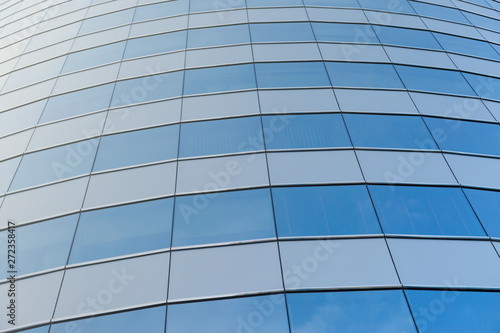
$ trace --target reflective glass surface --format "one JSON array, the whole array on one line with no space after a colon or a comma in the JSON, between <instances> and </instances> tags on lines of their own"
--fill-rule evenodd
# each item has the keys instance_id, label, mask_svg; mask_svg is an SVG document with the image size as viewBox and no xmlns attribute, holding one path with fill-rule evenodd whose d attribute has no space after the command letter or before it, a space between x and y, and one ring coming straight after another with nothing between
<instances>
[{"instance_id":1,"label":"reflective glass surface","mask_svg":"<svg viewBox=\"0 0 500 333\"><path fill-rule=\"evenodd\" d=\"M386 11L405 13L414 14L414 10L412 8L409 4L407 0L399 0L395 1L389 0L379 0L375 1L369 0L358 0L362 8L379 10Z\"/></svg>"},{"instance_id":2,"label":"reflective glass surface","mask_svg":"<svg viewBox=\"0 0 500 333\"><path fill-rule=\"evenodd\" d=\"M255 64L258 87L261 88L286 87L328 86L331 86L323 64L324 63L319 62L299 62L295 63L275 63Z\"/></svg>"},{"instance_id":3,"label":"reflective glass surface","mask_svg":"<svg viewBox=\"0 0 500 333\"><path fill-rule=\"evenodd\" d=\"M329 186L272 188L278 234L280 237L295 236L314 236L360 234L376 234L381 232L371 201L365 186L353 185L349 186Z\"/></svg>"},{"instance_id":4,"label":"reflective glass surface","mask_svg":"<svg viewBox=\"0 0 500 333\"><path fill-rule=\"evenodd\" d=\"M207 93L255 88L255 76L253 66L245 64L246 65L238 65L218 67L198 69L189 70L185 71L184 95Z\"/></svg>"},{"instance_id":5,"label":"reflective glass surface","mask_svg":"<svg viewBox=\"0 0 500 333\"><path fill-rule=\"evenodd\" d=\"M180 157L185 157L209 155L260 150L264 150L260 117L246 117L240 118L219 120L185 123L181 125Z\"/></svg>"},{"instance_id":6,"label":"reflective glass surface","mask_svg":"<svg viewBox=\"0 0 500 333\"><path fill-rule=\"evenodd\" d=\"M397 74L392 65L386 64L347 63L333 62L328 62L325 64L332 82L333 86L360 87L370 87L393 88L404 88Z\"/></svg>"},{"instance_id":7,"label":"reflective glass surface","mask_svg":"<svg viewBox=\"0 0 500 333\"><path fill-rule=\"evenodd\" d=\"M124 59L132 58L180 50L186 46L186 31L177 31L179 32L174 32L149 36L138 38L128 40L124 55Z\"/></svg>"},{"instance_id":8,"label":"reflective glass surface","mask_svg":"<svg viewBox=\"0 0 500 333\"><path fill-rule=\"evenodd\" d=\"M488 58L500 60L500 56L493 48L489 43L482 41L466 38L445 34L438 33L434 33L434 35L439 42L446 51L461 53L469 55Z\"/></svg>"},{"instance_id":9,"label":"reflective glass surface","mask_svg":"<svg viewBox=\"0 0 500 333\"><path fill-rule=\"evenodd\" d=\"M468 82L472 87L478 96L485 98L500 100L500 79L486 76L467 73L463 73Z\"/></svg>"},{"instance_id":10,"label":"reflective glass surface","mask_svg":"<svg viewBox=\"0 0 500 333\"><path fill-rule=\"evenodd\" d=\"M344 118L346 122L348 130L352 139L354 146L359 147L374 147L397 148L437 149L433 139L421 118L417 116L370 115L345 114Z\"/></svg>"},{"instance_id":11,"label":"reflective glass surface","mask_svg":"<svg viewBox=\"0 0 500 333\"><path fill-rule=\"evenodd\" d=\"M315 35L318 41L339 42L373 43L378 43L377 37L372 29L370 25L349 24L337 23L326 23L314 22L312 25Z\"/></svg>"},{"instance_id":12,"label":"reflective glass surface","mask_svg":"<svg viewBox=\"0 0 500 333\"><path fill-rule=\"evenodd\" d=\"M91 211L82 213L80 219L70 257L69 263L75 263L147 251L170 247L171 226L173 203L173 199L162 199L153 201Z\"/></svg>"},{"instance_id":13,"label":"reflective glass surface","mask_svg":"<svg viewBox=\"0 0 500 333\"><path fill-rule=\"evenodd\" d=\"M128 9L121 11L113 12L108 14L95 17L89 18L83 21L79 31L79 35L85 34L111 28L122 25L127 24L131 22L134 14L135 9Z\"/></svg>"},{"instance_id":14,"label":"reflective glass surface","mask_svg":"<svg viewBox=\"0 0 500 333\"><path fill-rule=\"evenodd\" d=\"M122 58L126 42L120 42L99 47L69 54L62 70L62 73L70 72L90 67L101 65L112 62L121 60Z\"/></svg>"},{"instance_id":15,"label":"reflective glass surface","mask_svg":"<svg viewBox=\"0 0 500 333\"><path fill-rule=\"evenodd\" d=\"M435 49L442 49L441 47L431 33L428 31L409 29L391 27L381 26L375 26L374 28L379 38L381 43L385 44L405 46L422 48Z\"/></svg>"},{"instance_id":16,"label":"reflective glass surface","mask_svg":"<svg viewBox=\"0 0 500 333\"><path fill-rule=\"evenodd\" d=\"M215 27L199 29L190 29L188 33L188 39L187 46L188 48L203 47L235 44L244 43L250 43L250 38L248 25L232 25L230 26Z\"/></svg>"},{"instance_id":17,"label":"reflective glass surface","mask_svg":"<svg viewBox=\"0 0 500 333\"><path fill-rule=\"evenodd\" d=\"M367 332L387 333L416 332L406 301L401 290L387 290L385 291L363 291L341 292L306 293L288 294L287 299L292 333L309 332L323 332L327 333L340 332L350 333Z\"/></svg>"},{"instance_id":18,"label":"reflective glass surface","mask_svg":"<svg viewBox=\"0 0 500 333\"><path fill-rule=\"evenodd\" d=\"M273 116L263 116L264 133L266 142L266 149L288 149L311 148L340 147L346 147L351 146L350 141L344 123L340 114L321 114L317 115L295 115Z\"/></svg>"},{"instance_id":19,"label":"reflective glass surface","mask_svg":"<svg viewBox=\"0 0 500 333\"><path fill-rule=\"evenodd\" d=\"M315 6L336 7L341 7L339 8L346 7L358 8L360 7L358 1L354 0L340 0L332 2L331 0L304 0L304 4L307 6Z\"/></svg>"},{"instance_id":20,"label":"reflective glass surface","mask_svg":"<svg viewBox=\"0 0 500 333\"><path fill-rule=\"evenodd\" d=\"M93 171L97 171L153 162L177 158L178 139L179 125L167 126L112 135L102 137L94 166Z\"/></svg>"},{"instance_id":21,"label":"reflective glass surface","mask_svg":"<svg viewBox=\"0 0 500 333\"><path fill-rule=\"evenodd\" d=\"M133 22L147 20L158 18L188 13L189 0L176 0L174 1L167 1L144 6L137 7L135 13Z\"/></svg>"},{"instance_id":22,"label":"reflective glass surface","mask_svg":"<svg viewBox=\"0 0 500 333\"><path fill-rule=\"evenodd\" d=\"M447 20L467 24L469 24L469 22L461 12L457 9L453 8L415 1L410 1L411 5L419 15L427 16L435 18Z\"/></svg>"},{"instance_id":23,"label":"reflective glass surface","mask_svg":"<svg viewBox=\"0 0 500 333\"><path fill-rule=\"evenodd\" d=\"M240 191L177 197L176 202L173 237L173 246L181 246L235 241L275 237L275 232L270 193L268 189L256 189L258 190Z\"/></svg>"},{"instance_id":24,"label":"reflective glass surface","mask_svg":"<svg viewBox=\"0 0 500 333\"><path fill-rule=\"evenodd\" d=\"M390 234L442 235L457 236L485 236L484 231L460 188L430 187L392 186L382 186L370 185L369 189L384 232Z\"/></svg>"},{"instance_id":25,"label":"reflective glass surface","mask_svg":"<svg viewBox=\"0 0 500 333\"><path fill-rule=\"evenodd\" d=\"M279 42L302 41L314 41L315 39L309 23L305 22L301 22L299 23L269 23L251 24L250 27L252 42Z\"/></svg>"},{"instance_id":26,"label":"reflective glass surface","mask_svg":"<svg viewBox=\"0 0 500 333\"><path fill-rule=\"evenodd\" d=\"M475 212L479 218L488 235L491 237L496 237L500 238L500 222L499 218L500 214L500 192L469 189L463 189Z\"/></svg>"}]
</instances>

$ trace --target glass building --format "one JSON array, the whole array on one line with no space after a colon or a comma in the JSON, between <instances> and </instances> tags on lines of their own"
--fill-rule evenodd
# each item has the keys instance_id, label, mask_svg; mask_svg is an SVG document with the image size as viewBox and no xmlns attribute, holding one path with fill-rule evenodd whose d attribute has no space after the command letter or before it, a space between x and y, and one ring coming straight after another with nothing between
<instances>
[{"instance_id":1,"label":"glass building","mask_svg":"<svg viewBox=\"0 0 500 333\"><path fill-rule=\"evenodd\" d=\"M70 0L0 0L0 266L1 332L58 333L78 332L219 333L368 333L500 332L500 1L494 0ZM11 284L8 262L9 222L15 225L16 297L8 296ZM14 326L9 316L12 299L15 304Z\"/></svg>"}]
</instances>

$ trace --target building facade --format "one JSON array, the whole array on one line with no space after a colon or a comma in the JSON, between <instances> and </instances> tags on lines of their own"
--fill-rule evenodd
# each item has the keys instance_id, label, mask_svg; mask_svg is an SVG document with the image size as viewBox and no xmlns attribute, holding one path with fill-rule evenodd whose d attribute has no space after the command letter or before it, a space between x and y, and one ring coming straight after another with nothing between
<instances>
[{"instance_id":1,"label":"building facade","mask_svg":"<svg viewBox=\"0 0 500 333\"><path fill-rule=\"evenodd\" d=\"M438 332L500 332L500 2L491 0L74 0L3 0L0 4L0 250L2 316L0 332L60 333L73 332L223 333Z\"/></svg>"}]
</instances>

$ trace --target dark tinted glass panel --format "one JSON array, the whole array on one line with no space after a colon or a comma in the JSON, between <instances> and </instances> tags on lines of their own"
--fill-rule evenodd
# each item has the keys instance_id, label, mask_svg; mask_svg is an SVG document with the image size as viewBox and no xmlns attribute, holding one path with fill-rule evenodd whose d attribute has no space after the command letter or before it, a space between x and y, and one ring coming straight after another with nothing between
<instances>
[{"instance_id":1,"label":"dark tinted glass panel","mask_svg":"<svg viewBox=\"0 0 500 333\"><path fill-rule=\"evenodd\" d=\"M93 317L89 319L85 319L60 323L51 325L51 333L81 332L82 333L107 333L111 332L134 333L138 332L159 333L164 333L165 317L166 310L164 306L156 307L132 311L123 312L115 314Z\"/></svg>"},{"instance_id":2,"label":"dark tinted glass panel","mask_svg":"<svg viewBox=\"0 0 500 333\"><path fill-rule=\"evenodd\" d=\"M177 154L179 127L177 124L171 126L167 126L112 135L102 137L95 163L93 171L97 171L147 163L177 158Z\"/></svg>"},{"instance_id":3,"label":"dark tinted glass panel","mask_svg":"<svg viewBox=\"0 0 500 333\"><path fill-rule=\"evenodd\" d=\"M229 26L215 27L199 29L191 29L188 33L188 48L203 47L244 43L250 42L249 29L247 25L231 25Z\"/></svg>"},{"instance_id":4,"label":"dark tinted glass panel","mask_svg":"<svg viewBox=\"0 0 500 333\"><path fill-rule=\"evenodd\" d=\"M438 33L434 33L434 34L439 42L446 51L456 52L474 56L496 59L500 59L500 56L493 48L489 43L472 39Z\"/></svg>"},{"instance_id":5,"label":"dark tinted glass panel","mask_svg":"<svg viewBox=\"0 0 500 333\"><path fill-rule=\"evenodd\" d=\"M264 116L263 119L264 132L267 149L323 148L326 147L342 147L351 146L344 123L340 114L319 114L317 115L296 115L274 116Z\"/></svg>"},{"instance_id":6,"label":"dark tinted glass panel","mask_svg":"<svg viewBox=\"0 0 500 333\"><path fill-rule=\"evenodd\" d=\"M376 234L381 232L372 204L365 186L351 185L353 186L327 186L272 188L278 234L280 237L295 236L313 236L359 234Z\"/></svg>"},{"instance_id":7,"label":"dark tinted glass panel","mask_svg":"<svg viewBox=\"0 0 500 333\"><path fill-rule=\"evenodd\" d=\"M270 296L262 296L210 301L169 305L166 332L187 333L200 332L207 333L235 332L270 333L289 333L288 323L285 305L285 300L283 295L272 295Z\"/></svg>"},{"instance_id":8,"label":"dark tinted glass panel","mask_svg":"<svg viewBox=\"0 0 500 333\"><path fill-rule=\"evenodd\" d=\"M313 22L312 25L315 35L318 41L343 42L368 43L378 43L378 40L370 25L351 24L335 23L325 23Z\"/></svg>"},{"instance_id":9,"label":"dark tinted glass panel","mask_svg":"<svg viewBox=\"0 0 500 333\"><path fill-rule=\"evenodd\" d=\"M256 190L228 192L178 197L176 201L173 241L173 246L181 246L202 244L245 240L275 237L275 231L269 189L260 189Z\"/></svg>"},{"instance_id":10,"label":"dark tinted glass panel","mask_svg":"<svg viewBox=\"0 0 500 333\"><path fill-rule=\"evenodd\" d=\"M425 290L406 290L407 296L418 328L420 332L432 333L449 332L471 332L494 333L498 332L500 325L500 294L496 292L451 291Z\"/></svg>"},{"instance_id":11,"label":"dark tinted glass panel","mask_svg":"<svg viewBox=\"0 0 500 333\"><path fill-rule=\"evenodd\" d=\"M277 63L255 64L256 68L258 87L261 88L284 87L296 87L319 86L331 86L323 64L320 62L305 62L303 63Z\"/></svg>"},{"instance_id":12,"label":"dark tinted glass panel","mask_svg":"<svg viewBox=\"0 0 500 333\"><path fill-rule=\"evenodd\" d=\"M414 325L410 316L409 310L403 294L401 290L388 290L386 291L364 291L342 292L306 293L288 294L287 299L292 333L311 332L319 332L332 333L336 332L351 333L367 332L378 333L387 333L416 332Z\"/></svg>"},{"instance_id":13,"label":"dark tinted glass panel","mask_svg":"<svg viewBox=\"0 0 500 333\"><path fill-rule=\"evenodd\" d=\"M22 275L66 265L78 218L78 214L69 216L15 228L17 242L16 255L22 263L17 266L17 271L18 275ZM7 230L0 233L0 243L7 244L8 234ZM7 272L6 259L0 265L3 272Z\"/></svg>"},{"instance_id":14,"label":"dark tinted glass panel","mask_svg":"<svg viewBox=\"0 0 500 333\"><path fill-rule=\"evenodd\" d=\"M416 67L395 65L396 69L401 77L403 82L408 89L437 92L466 95L470 95L474 96L475 94L468 83L462 76L460 72L455 71Z\"/></svg>"},{"instance_id":15,"label":"dark tinted glass panel","mask_svg":"<svg viewBox=\"0 0 500 333\"><path fill-rule=\"evenodd\" d=\"M398 45L421 48L438 49L442 49L433 36L429 31L390 27L380 26L374 26L374 29L378 36L382 44Z\"/></svg>"},{"instance_id":16,"label":"dark tinted glass panel","mask_svg":"<svg viewBox=\"0 0 500 333\"><path fill-rule=\"evenodd\" d=\"M407 148L426 149L437 149L433 139L421 118L416 116L369 115L351 114L345 114L344 118L346 122L348 130L351 136L354 146L361 147Z\"/></svg>"},{"instance_id":17,"label":"dark tinted glass panel","mask_svg":"<svg viewBox=\"0 0 500 333\"><path fill-rule=\"evenodd\" d=\"M171 224L173 205L173 199L162 199L153 201L85 212L81 214L69 262L75 263L159 249L170 247Z\"/></svg>"},{"instance_id":18,"label":"dark tinted glass panel","mask_svg":"<svg viewBox=\"0 0 500 333\"><path fill-rule=\"evenodd\" d=\"M465 193L487 233L491 237L500 237L500 192L468 189L464 189Z\"/></svg>"},{"instance_id":19,"label":"dark tinted glass panel","mask_svg":"<svg viewBox=\"0 0 500 333\"><path fill-rule=\"evenodd\" d=\"M497 124L491 124L456 120L425 117L425 121L429 127L430 131L434 134L437 142L441 149L446 150L483 154L500 155L500 126Z\"/></svg>"},{"instance_id":20,"label":"dark tinted glass panel","mask_svg":"<svg viewBox=\"0 0 500 333\"><path fill-rule=\"evenodd\" d=\"M271 42L294 41L314 41L315 39L309 23L304 22L300 23L273 23L251 24L250 29L253 42Z\"/></svg>"},{"instance_id":21,"label":"dark tinted glass panel","mask_svg":"<svg viewBox=\"0 0 500 333\"><path fill-rule=\"evenodd\" d=\"M392 65L384 64L349 63L339 63L327 62L326 66L331 79L334 86L363 87L404 88L397 74Z\"/></svg>"},{"instance_id":22,"label":"dark tinted glass panel","mask_svg":"<svg viewBox=\"0 0 500 333\"><path fill-rule=\"evenodd\" d=\"M393 186L369 186L370 191L383 229L385 233L394 234L444 235L475 236L484 236L484 232L475 215L462 192L460 188L428 187Z\"/></svg>"},{"instance_id":23,"label":"dark tinted glass panel","mask_svg":"<svg viewBox=\"0 0 500 333\"><path fill-rule=\"evenodd\" d=\"M235 65L233 66L227 66L189 70L185 71L185 78L184 95L226 91L256 88L254 70L252 65Z\"/></svg>"},{"instance_id":24,"label":"dark tinted glass panel","mask_svg":"<svg viewBox=\"0 0 500 333\"><path fill-rule=\"evenodd\" d=\"M260 150L264 150L260 117L246 117L241 118L196 122L182 124L181 132L180 157L199 156Z\"/></svg>"},{"instance_id":25,"label":"dark tinted glass panel","mask_svg":"<svg viewBox=\"0 0 500 333\"><path fill-rule=\"evenodd\" d=\"M178 31L180 32L175 32L150 36L132 39L128 40L124 55L124 59L132 58L179 50L184 49L186 45L186 31Z\"/></svg>"},{"instance_id":26,"label":"dark tinted glass panel","mask_svg":"<svg viewBox=\"0 0 500 333\"><path fill-rule=\"evenodd\" d=\"M79 115L94 111L105 109L109 107L111 96L113 92L114 84L106 84L108 85L99 86L57 96L49 98L42 115L39 123L43 123L60 119Z\"/></svg>"}]
</instances>

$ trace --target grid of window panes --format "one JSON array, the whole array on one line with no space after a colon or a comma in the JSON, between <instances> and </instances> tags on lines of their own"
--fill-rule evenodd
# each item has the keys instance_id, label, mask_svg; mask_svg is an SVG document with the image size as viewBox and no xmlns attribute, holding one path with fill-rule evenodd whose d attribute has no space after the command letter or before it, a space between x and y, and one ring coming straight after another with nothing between
<instances>
[{"instance_id":1,"label":"grid of window panes","mask_svg":"<svg viewBox=\"0 0 500 333\"><path fill-rule=\"evenodd\" d=\"M361 332L500 332L500 2L496 0L64 0L2 0L0 4L0 252L7 253L7 221L15 221L18 246L17 321L13 327L2 313L0 332L140 332L159 333L202 332L272 333ZM7 296L6 259L0 259L0 295Z\"/></svg>"}]
</instances>

